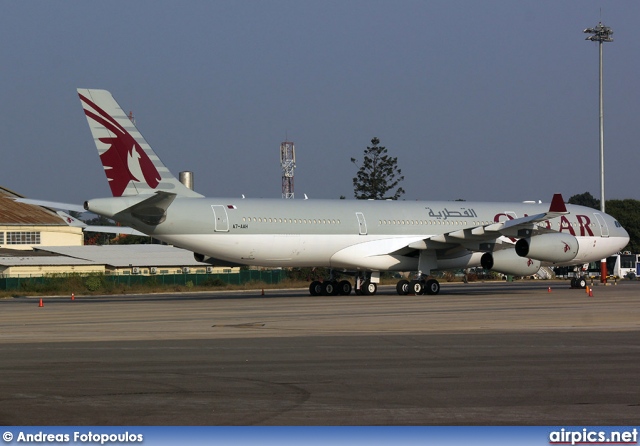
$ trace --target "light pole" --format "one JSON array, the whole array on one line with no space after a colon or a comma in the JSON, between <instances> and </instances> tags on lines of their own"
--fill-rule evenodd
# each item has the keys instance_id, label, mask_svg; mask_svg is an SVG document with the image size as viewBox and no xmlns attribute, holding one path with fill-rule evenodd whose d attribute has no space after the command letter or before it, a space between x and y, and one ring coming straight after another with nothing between
<instances>
[{"instance_id":1,"label":"light pole","mask_svg":"<svg viewBox=\"0 0 640 446\"><path fill-rule=\"evenodd\" d=\"M612 36L613 32L611 28L604 26L600 21L597 26L593 28L588 28L583 31L584 33L593 34L585 38L590 41L599 42L599 126L600 148L600 211L605 214L604 174L604 124L603 101L603 42L613 42ZM606 259L601 259L601 282L606 284L607 272Z\"/></svg>"}]
</instances>

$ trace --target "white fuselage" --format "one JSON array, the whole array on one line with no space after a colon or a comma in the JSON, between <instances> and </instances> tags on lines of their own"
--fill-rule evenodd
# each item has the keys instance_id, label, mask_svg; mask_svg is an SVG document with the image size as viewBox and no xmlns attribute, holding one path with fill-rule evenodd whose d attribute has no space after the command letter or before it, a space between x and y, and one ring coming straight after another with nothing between
<instances>
[{"instance_id":1,"label":"white fuselage","mask_svg":"<svg viewBox=\"0 0 640 446\"><path fill-rule=\"evenodd\" d=\"M156 226L147 225L121 211L149 196L134 196L91 200L87 206L93 212L112 218L163 241L213 258L210 263L280 267L324 266L338 269L378 271L390 270L399 271L418 270L418 250L432 249L437 252L438 269L478 266L487 237L463 236L464 231L512 219L546 212L548 204L522 203L320 200L298 200L177 197L166 211L166 218ZM549 262L555 264L580 264L598 260L622 249L629 242L628 234L613 217L590 208L567 205L568 214L537 225L542 229L570 234L578 240L578 254L569 262ZM501 245L513 243L514 239L498 235L492 242ZM454 239L442 234L455 234Z\"/></svg>"}]
</instances>

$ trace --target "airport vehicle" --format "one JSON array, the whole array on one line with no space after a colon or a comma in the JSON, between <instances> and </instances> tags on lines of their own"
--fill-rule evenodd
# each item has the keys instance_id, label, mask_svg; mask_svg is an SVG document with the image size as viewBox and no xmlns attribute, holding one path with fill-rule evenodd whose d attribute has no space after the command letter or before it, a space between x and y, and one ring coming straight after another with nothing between
<instances>
[{"instance_id":1,"label":"airport vehicle","mask_svg":"<svg viewBox=\"0 0 640 446\"><path fill-rule=\"evenodd\" d=\"M629 235L613 217L586 207L565 205L561 195L555 195L550 205L537 202L509 203L427 201L303 200L224 198L208 198L186 187L175 178L157 156L109 92L104 90L79 89L78 93L112 192L113 197L90 199L83 204L86 210L102 215L165 242L193 251L197 260L220 266L249 265L271 267L328 267L332 272L328 280L312 282L310 294L349 294L354 287L349 280L336 280L337 273L355 275L355 291L367 295L375 294L381 271L417 271L414 280L400 280L397 285L398 294L438 294L441 286L436 279L429 277L431 271L481 266L511 275L533 275L543 265L568 265L583 264L603 258L622 249L628 243Z\"/></svg>"},{"instance_id":2,"label":"airport vehicle","mask_svg":"<svg viewBox=\"0 0 640 446\"><path fill-rule=\"evenodd\" d=\"M608 275L619 278L635 278L640 276L640 255L629 252L625 252L612 255L606 258ZM594 277L600 277L600 262L589 262L587 269L589 276Z\"/></svg>"}]
</instances>

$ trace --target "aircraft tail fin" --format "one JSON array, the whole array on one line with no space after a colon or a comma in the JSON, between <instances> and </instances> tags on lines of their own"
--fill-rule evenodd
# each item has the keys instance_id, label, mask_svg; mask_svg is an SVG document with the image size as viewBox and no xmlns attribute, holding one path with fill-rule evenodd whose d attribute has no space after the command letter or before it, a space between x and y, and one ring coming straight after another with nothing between
<instances>
[{"instance_id":1,"label":"aircraft tail fin","mask_svg":"<svg viewBox=\"0 0 640 446\"><path fill-rule=\"evenodd\" d=\"M160 191L178 195L198 197L202 196L183 185L165 166L109 92L105 90L78 89L78 93L112 193L114 197L144 194L152 194Z\"/></svg>"}]
</instances>

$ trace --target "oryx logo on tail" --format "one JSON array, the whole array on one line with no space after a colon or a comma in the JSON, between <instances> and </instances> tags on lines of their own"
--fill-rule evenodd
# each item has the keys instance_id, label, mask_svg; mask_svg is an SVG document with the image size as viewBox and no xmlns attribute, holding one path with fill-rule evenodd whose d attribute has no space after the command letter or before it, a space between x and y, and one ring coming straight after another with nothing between
<instances>
[{"instance_id":1,"label":"oryx logo on tail","mask_svg":"<svg viewBox=\"0 0 640 446\"><path fill-rule=\"evenodd\" d=\"M111 147L104 152L100 156L113 196L121 197L130 182L144 183L154 190L161 181L160 174L149 157L127 130L105 111L80 93L79 98L89 107L84 109L86 116L105 128L110 132L110 136L97 138L103 143Z\"/></svg>"}]
</instances>

